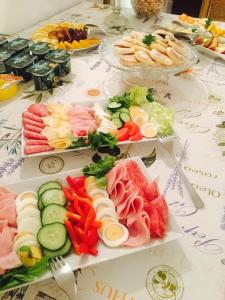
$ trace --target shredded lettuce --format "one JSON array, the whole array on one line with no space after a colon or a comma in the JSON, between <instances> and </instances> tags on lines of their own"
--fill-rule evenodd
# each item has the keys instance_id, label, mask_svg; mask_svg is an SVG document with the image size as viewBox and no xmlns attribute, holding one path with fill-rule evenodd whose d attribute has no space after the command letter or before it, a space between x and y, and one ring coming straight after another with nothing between
<instances>
[{"instance_id":1,"label":"shredded lettuce","mask_svg":"<svg viewBox=\"0 0 225 300\"><path fill-rule=\"evenodd\" d=\"M148 113L149 119L150 122L155 125L159 133L170 134L173 132L172 127L174 119L174 111L170 108L163 106L157 102L153 102L149 103L149 102L142 105L142 108Z\"/></svg>"}]
</instances>

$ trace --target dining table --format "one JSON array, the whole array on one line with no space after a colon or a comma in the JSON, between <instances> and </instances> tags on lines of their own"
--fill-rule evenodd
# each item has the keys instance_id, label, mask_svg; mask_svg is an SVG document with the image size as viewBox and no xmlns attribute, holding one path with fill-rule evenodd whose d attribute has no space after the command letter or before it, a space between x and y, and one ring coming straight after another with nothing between
<instances>
[{"instance_id":1,"label":"dining table","mask_svg":"<svg viewBox=\"0 0 225 300\"><path fill-rule=\"evenodd\" d=\"M125 157L141 157L145 164L151 177L155 178L155 169L162 170L158 180L169 207L181 229L182 233L177 240L136 253L100 263L77 271L77 300L160 300L164 299L175 300L225 300L225 294L225 61L216 57L212 57L195 49L199 59L192 68L192 72L177 74L171 78L164 87L162 96L164 104L171 107L175 110L174 130L177 138L173 141L174 153L181 167L204 203L204 207L196 208L169 153L157 141L120 146ZM46 176L39 165L47 157L22 157L22 142L21 115L28 106L36 101L59 101L63 103L88 103L96 101L101 102L119 93L127 83L124 79L123 72L106 63L97 48L83 53L74 53L72 57L72 71L65 79L64 84L50 92L35 93L32 82L21 84L18 96L11 100L0 103L0 183L5 185L32 178ZM104 18L111 13L111 7L89 0L82 1L71 8L18 34L22 37L31 37L32 32L44 25L49 23L69 21L77 23L92 23L104 29ZM43 281L7 292L0 295L0 300L19 299L29 300L36 299L67 299L66 295L57 285L54 279ZM123 7L122 12L128 20L128 30L138 30L147 32L155 22L166 26L178 16L162 12L159 18L137 19L134 10L130 7ZM50 164L59 158L63 163L63 171L78 169L91 161L92 153L89 149L82 151L75 151L46 156L52 158ZM95 98L86 92L90 89L96 89L100 92Z\"/></svg>"}]
</instances>

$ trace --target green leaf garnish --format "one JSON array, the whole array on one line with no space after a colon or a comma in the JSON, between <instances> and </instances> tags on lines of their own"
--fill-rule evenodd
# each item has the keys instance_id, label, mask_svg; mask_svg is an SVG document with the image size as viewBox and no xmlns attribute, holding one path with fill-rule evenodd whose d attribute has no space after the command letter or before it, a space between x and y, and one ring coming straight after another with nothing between
<instances>
[{"instance_id":1,"label":"green leaf garnish","mask_svg":"<svg viewBox=\"0 0 225 300\"><path fill-rule=\"evenodd\" d=\"M19 248L20 253L21 252L26 252L28 255L28 257L32 257L32 252L29 246L24 246L26 245L22 246Z\"/></svg>"},{"instance_id":2,"label":"green leaf garnish","mask_svg":"<svg viewBox=\"0 0 225 300\"><path fill-rule=\"evenodd\" d=\"M205 22L205 28L207 29L212 23L212 19L209 17L208 17Z\"/></svg>"},{"instance_id":3,"label":"green leaf garnish","mask_svg":"<svg viewBox=\"0 0 225 300\"><path fill-rule=\"evenodd\" d=\"M92 163L88 165L86 165L83 169L83 174L86 176L94 176L98 178L101 178L113 168L115 160L115 157L113 157L106 155L104 158L97 163Z\"/></svg>"},{"instance_id":4,"label":"green leaf garnish","mask_svg":"<svg viewBox=\"0 0 225 300\"><path fill-rule=\"evenodd\" d=\"M149 46L151 45L151 43L155 41L155 37L153 35L149 34L150 35L146 35L143 40L143 43Z\"/></svg>"},{"instance_id":5,"label":"green leaf garnish","mask_svg":"<svg viewBox=\"0 0 225 300\"><path fill-rule=\"evenodd\" d=\"M192 31L193 33L197 31L197 28L192 28Z\"/></svg>"},{"instance_id":6,"label":"green leaf garnish","mask_svg":"<svg viewBox=\"0 0 225 300\"><path fill-rule=\"evenodd\" d=\"M103 146L107 146L111 149L112 149L116 146L117 142L117 140L115 136L114 136L110 133L105 134L105 133L98 132L88 133L88 139L90 147L93 150L97 150Z\"/></svg>"}]
</instances>

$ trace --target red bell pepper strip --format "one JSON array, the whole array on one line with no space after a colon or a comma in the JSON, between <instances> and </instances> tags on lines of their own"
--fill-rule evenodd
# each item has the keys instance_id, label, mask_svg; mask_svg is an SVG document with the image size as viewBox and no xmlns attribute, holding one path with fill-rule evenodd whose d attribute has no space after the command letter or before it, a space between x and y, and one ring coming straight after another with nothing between
<instances>
[{"instance_id":1,"label":"red bell pepper strip","mask_svg":"<svg viewBox=\"0 0 225 300\"><path fill-rule=\"evenodd\" d=\"M79 176L81 177L77 177L73 179L73 183L75 188L84 187L85 186L85 182L86 178L85 176Z\"/></svg>"},{"instance_id":2,"label":"red bell pepper strip","mask_svg":"<svg viewBox=\"0 0 225 300\"><path fill-rule=\"evenodd\" d=\"M80 252L83 254L87 254L89 252L89 248L88 245L83 242L79 245Z\"/></svg>"},{"instance_id":3,"label":"red bell pepper strip","mask_svg":"<svg viewBox=\"0 0 225 300\"><path fill-rule=\"evenodd\" d=\"M85 236L84 231L80 228L76 226L74 226L74 230L77 236L79 237L79 241L82 242Z\"/></svg>"},{"instance_id":4,"label":"red bell pepper strip","mask_svg":"<svg viewBox=\"0 0 225 300\"><path fill-rule=\"evenodd\" d=\"M84 239L84 241L89 247L93 247L96 246L99 240L99 236L96 228L91 228L93 229L90 229Z\"/></svg>"},{"instance_id":5,"label":"red bell pepper strip","mask_svg":"<svg viewBox=\"0 0 225 300\"><path fill-rule=\"evenodd\" d=\"M98 254L98 249L95 247L93 247L89 249L88 253L94 256L97 256Z\"/></svg>"},{"instance_id":6,"label":"red bell pepper strip","mask_svg":"<svg viewBox=\"0 0 225 300\"><path fill-rule=\"evenodd\" d=\"M84 232L86 235L88 231L91 226L91 224L94 220L96 216L95 212L93 208L94 207L91 207L86 218L84 226Z\"/></svg>"},{"instance_id":7,"label":"red bell pepper strip","mask_svg":"<svg viewBox=\"0 0 225 300\"><path fill-rule=\"evenodd\" d=\"M64 220L64 223L66 227L72 243L75 253L79 255L81 254L79 247L78 240L72 225L68 220Z\"/></svg>"},{"instance_id":8,"label":"red bell pepper strip","mask_svg":"<svg viewBox=\"0 0 225 300\"><path fill-rule=\"evenodd\" d=\"M98 220L94 220L91 224L91 225L93 228L97 228L97 229L101 227L102 226L102 222Z\"/></svg>"},{"instance_id":9,"label":"red bell pepper strip","mask_svg":"<svg viewBox=\"0 0 225 300\"><path fill-rule=\"evenodd\" d=\"M73 213L68 211L66 215L70 220L81 223L82 225L84 222L84 220L80 215L76 214Z\"/></svg>"},{"instance_id":10,"label":"red bell pepper strip","mask_svg":"<svg viewBox=\"0 0 225 300\"><path fill-rule=\"evenodd\" d=\"M65 196L69 201L73 202L73 207L76 213L77 212L80 216L84 216L83 211L82 211L78 202L78 199L80 198L75 197L74 194L71 193L67 188L63 188L63 191ZM84 199L86 198L81 198Z\"/></svg>"}]
</instances>

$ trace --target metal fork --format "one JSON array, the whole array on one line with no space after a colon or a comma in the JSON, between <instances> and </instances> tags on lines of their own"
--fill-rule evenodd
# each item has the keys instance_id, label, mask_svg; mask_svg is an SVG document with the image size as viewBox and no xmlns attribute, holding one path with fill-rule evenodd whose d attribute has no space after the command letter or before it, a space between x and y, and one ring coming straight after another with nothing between
<instances>
[{"instance_id":1,"label":"metal fork","mask_svg":"<svg viewBox=\"0 0 225 300\"><path fill-rule=\"evenodd\" d=\"M177 161L176 157L173 152L173 142L168 135L162 134L158 134L158 140L163 147L170 155L177 169L181 175L184 183L191 197L193 203L196 208L201 209L199 208L204 208L204 203L198 194L193 187L188 178L185 174L180 166L178 161Z\"/></svg>"},{"instance_id":2,"label":"metal fork","mask_svg":"<svg viewBox=\"0 0 225 300\"><path fill-rule=\"evenodd\" d=\"M71 268L65 261L62 256L52 258L50 262L49 262L51 269L51 270L56 281L60 288L62 288L69 298L73 300L76 299L77 293L77 288L76 279L74 274Z\"/></svg>"}]
</instances>

